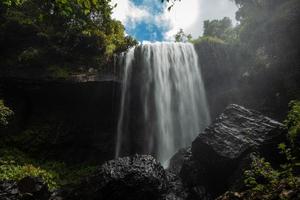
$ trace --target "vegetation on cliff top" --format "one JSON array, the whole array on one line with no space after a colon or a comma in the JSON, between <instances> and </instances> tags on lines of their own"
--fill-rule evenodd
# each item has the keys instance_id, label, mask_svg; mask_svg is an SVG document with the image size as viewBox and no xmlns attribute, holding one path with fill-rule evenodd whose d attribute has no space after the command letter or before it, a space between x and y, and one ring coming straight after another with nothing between
<instances>
[{"instance_id":1,"label":"vegetation on cliff top","mask_svg":"<svg viewBox=\"0 0 300 200\"><path fill-rule=\"evenodd\" d=\"M4 73L9 73L17 70L21 70L25 71L31 69L36 72L45 72L50 74L53 69L59 69L54 71L54 76L57 71L64 76L70 71L86 71L90 68L94 68L98 69L109 62L114 53L125 51L130 47L136 44L135 40L129 36L125 36L124 26L120 22L110 18L113 8L110 4L110 0L82 0L78 1L56 0L19 0L17 1L5 0L0 2L0 61L1 59L0 70Z\"/></svg>"},{"instance_id":2,"label":"vegetation on cliff top","mask_svg":"<svg viewBox=\"0 0 300 200\"><path fill-rule=\"evenodd\" d=\"M210 48L206 51L214 53L218 51L220 46L226 54L220 55L216 58L221 63L218 67L228 71L231 75L225 78L232 80L233 86L226 91L226 88L222 88L222 94L226 95L228 92L228 98L235 98L235 102L246 105L278 119L282 120L286 114L288 108L288 104L291 100L300 98L300 84L299 80L300 74L299 66L300 60L299 51L300 41L299 37L300 33L300 2L296 0L277 1L271 0L257 0L252 1L242 0L235 0L238 7L236 17L238 24L233 27L229 18L224 18L220 20L209 20L204 22L204 32L202 36L192 42L200 49ZM206 65L202 64L202 67L215 68L213 59ZM231 89L235 89L235 95L229 94ZM228 86L232 82L228 81L224 86ZM230 60L227 62L221 62L225 60ZM215 85L218 87L218 81ZM213 104L212 107L217 107Z\"/></svg>"}]
</instances>

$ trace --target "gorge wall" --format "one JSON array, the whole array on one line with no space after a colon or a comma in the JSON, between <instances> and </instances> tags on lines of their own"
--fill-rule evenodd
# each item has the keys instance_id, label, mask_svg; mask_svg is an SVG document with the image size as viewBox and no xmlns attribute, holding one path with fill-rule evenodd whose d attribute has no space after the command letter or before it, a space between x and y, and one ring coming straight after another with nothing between
<instances>
[{"instance_id":1,"label":"gorge wall","mask_svg":"<svg viewBox=\"0 0 300 200\"><path fill-rule=\"evenodd\" d=\"M28 137L26 142L15 141L14 144L26 152L30 151L33 155L59 159L68 162L93 162L100 163L114 157L117 137L117 126L121 96L121 82L116 79L88 79L84 81L59 81L33 80L21 78L9 78L2 77L0 83L1 87L1 97L5 102L15 113L15 118L9 127L5 130L6 134ZM245 66L250 64L248 55L233 46L221 43L204 42L195 44L195 49L197 53L204 84L206 91L209 110L213 119L221 113L227 105L234 103L258 110L267 115L281 120L287 110L288 100L282 91L276 91L270 82L264 80L271 75L259 76L249 76ZM132 134L137 135L140 131L132 125ZM137 111L138 106L131 106L132 112ZM4 136L4 131L0 130L0 137ZM269 85L260 84L263 80ZM136 73L147 73L142 71L136 71ZM201 131L196 131L195 134Z\"/></svg>"},{"instance_id":2,"label":"gorge wall","mask_svg":"<svg viewBox=\"0 0 300 200\"><path fill-rule=\"evenodd\" d=\"M252 70L257 64L251 55L242 46L207 40L204 40L195 44L195 48L198 56L204 83L207 93L207 97L210 109L211 115L213 119L219 115L225 108L228 104L237 104L245 106L249 108L257 110L268 116L272 117L278 120L282 120L285 118L288 108L288 104L291 99L289 98L286 90L282 84L277 80L278 76L271 73L272 71L267 68L261 67L261 71L259 72Z\"/></svg>"},{"instance_id":3,"label":"gorge wall","mask_svg":"<svg viewBox=\"0 0 300 200\"><path fill-rule=\"evenodd\" d=\"M1 132L0 137L5 138L11 136L16 136L11 147L15 146L39 158L60 160L72 163L101 163L106 160L113 158L114 146L118 111L120 88L120 82L114 80L106 81L81 82L59 81L28 80L16 79L1 79L2 97L7 105L15 112L14 119L6 129Z\"/></svg>"}]
</instances>

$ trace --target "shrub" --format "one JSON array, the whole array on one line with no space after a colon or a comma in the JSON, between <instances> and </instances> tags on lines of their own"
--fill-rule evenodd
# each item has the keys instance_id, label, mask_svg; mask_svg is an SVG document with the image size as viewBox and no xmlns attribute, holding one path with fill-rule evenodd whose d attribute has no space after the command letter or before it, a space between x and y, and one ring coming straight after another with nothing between
<instances>
[{"instance_id":1,"label":"shrub","mask_svg":"<svg viewBox=\"0 0 300 200\"><path fill-rule=\"evenodd\" d=\"M300 184L299 169L300 167L299 154L300 118L300 101L293 101L289 104L290 110L285 121L285 125L287 126L288 130L288 138L291 145L287 146L286 144L282 143L278 146L280 153L284 155L286 162L281 165L278 169L274 169L269 162L265 161L265 158L254 157L250 170L245 171L245 177L246 175L245 183L250 189L246 192L254 199L283 199L281 200L289 199L293 199L300 198L299 193Z\"/></svg>"},{"instance_id":2,"label":"shrub","mask_svg":"<svg viewBox=\"0 0 300 200\"><path fill-rule=\"evenodd\" d=\"M0 152L0 157L1 155L0 162L0 180L15 180L17 181L25 177L30 176L41 177L45 182L51 190L52 189L57 188L59 184L59 174L51 170L45 169L37 165L36 164L36 163L21 152L15 149L1 149Z\"/></svg>"},{"instance_id":3,"label":"shrub","mask_svg":"<svg viewBox=\"0 0 300 200\"><path fill-rule=\"evenodd\" d=\"M14 113L9 107L5 106L3 100L0 100L0 127L3 126L7 126L9 122L9 120L14 114Z\"/></svg>"},{"instance_id":4,"label":"shrub","mask_svg":"<svg viewBox=\"0 0 300 200\"><path fill-rule=\"evenodd\" d=\"M64 185L69 184L77 184L83 177L93 173L97 166L67 166L64 162L50 161L43 162L35 160L29 157L25 154L17 149L3 148L5 149L0 149L0 180L15 180L17 181L27 176L31 176L40 177L43 179L50 189L56 189Z\"/></svg>"},{"instance_id":5,"label":"shrub","mask_svg":"<svg viewBox=\"0 0 300 200\"><path fill-rule=\"evenodd\" d=\"M288 138L291 143L293 150L297 152L294 153L298 154L300 151L300 101L291 101L289 104L290 111L289 112L287 116L287 118L284 122L288 129Z\"/></svg>"},{"instance_id":6,"label":"shrub","mask_svg":"<svg viewBox=\"0 0 300 200\"><path fill-rule=\"evenodd\" d=\"M289 195L293 194L297 195L300 191L299 192L300 184L300 178L294 172L296 168L300 166L300 163L295 160L295 157L292 157L290 153L290 149L286 148L282 143L280 146L281 150L281 153L285 154L287 158L287 162L281 166L278 170L274 169L269 162L265 161L265 158L255 157L252 163L250 170L245 171L245 176L246 178L244 182L249 189L246 193L250 196L250 199L263 199L267 200L276 199L283 199L281 200L290 199L294 199Z\"/></svg>"}]
</instances>

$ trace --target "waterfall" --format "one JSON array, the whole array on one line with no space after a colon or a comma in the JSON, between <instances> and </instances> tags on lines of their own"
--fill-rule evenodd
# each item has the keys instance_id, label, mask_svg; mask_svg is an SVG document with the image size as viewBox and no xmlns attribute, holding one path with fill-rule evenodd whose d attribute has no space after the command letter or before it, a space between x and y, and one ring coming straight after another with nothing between
<instances>
[{"instance_id":1,"label":"waterfall","mask_svg":"<svg viewBox=\"0 0 300 200\"><path fill-rule=\"evenodd\" d=\"M123 78L123 85L118 126L116 149L116 157L137 153L144 154L152 154L166 166L168 161L175 152L183 147L189 146L193 140L210 122L210 117L208 109L204 87L196 53L192 44L184 43L169 43L165 42L161 43L146 43L138 46L121 56L120 62L124 69Z\"/></svg>"}]
</instances>

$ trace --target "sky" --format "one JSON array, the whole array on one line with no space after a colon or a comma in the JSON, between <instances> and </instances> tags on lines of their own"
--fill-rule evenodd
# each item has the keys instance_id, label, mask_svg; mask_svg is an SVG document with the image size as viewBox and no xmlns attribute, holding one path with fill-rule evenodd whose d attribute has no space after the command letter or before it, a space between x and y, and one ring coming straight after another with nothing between
<instances>
[{"instance_id":1,"label":"sky","mask_svg":"<svg viewBox=\"0 0 300 200\"><path fill-rule=\"evenodd\" d=\"M126 33L134 37L139 41L170 41L174 40L174 35L182 28L186 34L192 34L193 38L198 38L203 32L203 20L221 19L226 16L231 18L234 24L236 23L235 18L235 13L237 9L236 5L230 0L184 0L178 1L170 11L167 10L168 5L161 3L161 0L112 0L112 5L118 4L116 8L114 8L112 17L120 21L125 25Z\"/></svg>"}]
</instances>

